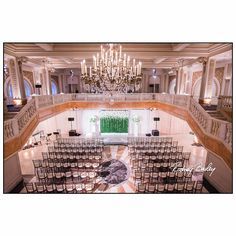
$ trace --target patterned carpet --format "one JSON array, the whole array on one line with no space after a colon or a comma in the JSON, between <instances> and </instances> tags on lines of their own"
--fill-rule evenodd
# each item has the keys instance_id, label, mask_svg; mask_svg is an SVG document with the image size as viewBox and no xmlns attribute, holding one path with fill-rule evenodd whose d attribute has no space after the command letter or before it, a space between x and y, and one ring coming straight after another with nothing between
<instances>
[{"instance_id":1,"label":"patterned carpet","mask_svg":"<svg viewBox=\"0 0 236 236\"><path fill-rule=\"evenodd\" d=\"M128 150L127 146L115 145L113 146L105 146L104 153L105 158L115 160L117 160L122 163L126 167L126 171L125 180L124 177L124 171L120 172L120 180L122 180L122 182L117 184L112 185L112 183L109 187L105 192L110 193L133 193L135 192L135 188L131 174L129 160L128 154Z\"/></svg>"},{"instance_id":2,"label":"patterned carpet","mask_svg":"<svg viewBox=\"0 0 236 236\"><path fill-rule=\"evenodd\" d=\"M101 164L100 170L98 173L98 175L102 177L108 184L119 184L123 182L128 179L128 170L125 164L119 160L113 159L109 161L107 161Z\"/></svg>"}]
</instances>

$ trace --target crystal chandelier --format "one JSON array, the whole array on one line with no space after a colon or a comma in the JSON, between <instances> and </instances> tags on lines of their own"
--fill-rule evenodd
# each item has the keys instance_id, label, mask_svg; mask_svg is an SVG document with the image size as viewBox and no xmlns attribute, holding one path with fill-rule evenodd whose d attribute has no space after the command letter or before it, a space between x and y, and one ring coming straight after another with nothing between
<instances>
[{"instance_id":1,"label":"crystal chandelier","mask_svg":"<svg viewBox=\"0 0 236 236\"><path fill-rule=\"evenodd\" d=\"M136 64L134 58L132 63L130 57L125 54L122 54L122 47L117 45L110 44L108 45L101 45L101 51L95 56L93 56L93 65L88 68L84 59L81 63L81 76L86 91L91 92L101 93L106 92L134 92L139 91L142 77L142 73L141 69L143 64L140 62Z\"/></svg>"}]
</instances>

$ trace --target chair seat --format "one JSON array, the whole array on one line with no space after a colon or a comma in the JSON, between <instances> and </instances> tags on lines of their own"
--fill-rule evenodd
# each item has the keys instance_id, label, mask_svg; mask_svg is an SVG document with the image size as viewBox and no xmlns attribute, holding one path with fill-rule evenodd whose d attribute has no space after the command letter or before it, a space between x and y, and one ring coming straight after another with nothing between
<instances>
[{"instance_id":1,"label":"chair seat","mask_svg":"<svg viewBox=\"0 0 236 236\"><path fill-rule=\"evenodd\" d=\"M86 172L82 172L81 174L81 178L86 178L88 175L88 173Z\"/></svg>"},{"instance_id":2,"label":"chair seat","mask_svg":"<svg viewBox=\"0 0 236 236\"><path fill-rule=\"evenodd\" d=\"M84 188L84 184L77 184L76 183L75 188L77 191L82 191Z\"/></svg>"}]
</instances>

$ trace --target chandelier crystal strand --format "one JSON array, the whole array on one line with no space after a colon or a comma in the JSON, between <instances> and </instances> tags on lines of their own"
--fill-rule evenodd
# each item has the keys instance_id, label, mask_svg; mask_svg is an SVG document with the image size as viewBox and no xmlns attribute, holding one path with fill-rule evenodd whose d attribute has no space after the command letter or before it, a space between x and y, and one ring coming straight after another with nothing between
<instances>
[{"instance_id":1,"label":"chandelier crystal strand","mask_svg":"<svg viewBox=\"0 0 236 236\"><path fill-rule=\"evenodd\" d=\"M93 62L91 66L89 66L89 72L85 59L81 63L81 77L85 85L85 89L89 92L94 92L99 93L116 91L117 92L135 92L139 90L142 78L142 63L140 62L136 64L136 60L134 58L132 64L130 58L131 57L124 54L122 54L122 46L114 45L109 43L109 46L105 45L105 46L101 45L100 53L93 56Z\"/></svg>"}]
</instances>

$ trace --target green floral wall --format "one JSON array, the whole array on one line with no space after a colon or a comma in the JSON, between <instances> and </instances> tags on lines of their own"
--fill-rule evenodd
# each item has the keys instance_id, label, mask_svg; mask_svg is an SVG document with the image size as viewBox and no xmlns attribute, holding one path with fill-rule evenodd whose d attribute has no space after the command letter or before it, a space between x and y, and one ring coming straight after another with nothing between
<instances>
[{"instance_id":1,"label":"green floral wall","mask_svg":"<svg viewBox=\"0 0 236 236\"><path fill-rule=\"evenodd\" d=\"M100 129L101 133L128 133L128 129L129 121L128 117L122 117L106 116L108 117L104 117L100 118Z\"/></svg>"}]
</instances>

